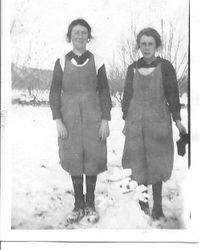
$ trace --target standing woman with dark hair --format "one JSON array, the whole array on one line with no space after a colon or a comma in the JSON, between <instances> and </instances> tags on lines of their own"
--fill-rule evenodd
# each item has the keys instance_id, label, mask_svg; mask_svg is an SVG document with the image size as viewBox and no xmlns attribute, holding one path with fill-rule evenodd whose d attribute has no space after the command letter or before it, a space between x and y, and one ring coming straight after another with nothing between
<instances>
[{"instance_id":1,"label":"standing woman with dark hair","mask_svg":"<svg viewBox=\"0 0 199 250\"><path fill-rule=\"evenodd\" d=\"M153 204L152 217L156 219L165 218L162 208L162 182L168 180L171 175L173 167L173 154L174 156L171 114L176 126L181 134L186 134L186 129L181 123L178 85L175 71L171 63L167 60L156 56L156 51L161 44L161 38L158 32L152 28L147 28L140 31L137 37L137 44L143 56L142 58L132 64L128 67L122 104L123 118L125 121L125 126L123 131L125 135L125 143L122 161L124 168L131 168L133 177L139 184L152 185L153 195ZM149 215L149 203L140 202L141 209L145 211Z\"/></svg>"},{"instance_id":2,"label":"standing woman with dark hair","mask_svg":"<svg viewBox=\"0 0 199 250\"><path fill-rule=\"evenodd\" d=\"M86 215L90 222L95 222L100 218L95 208L95 187L98 174L106 170L107 166L107 152L106 139L109 135L109 128L108 121L111 119L110 112L112 106L106 72L104 64L86 48L88 43L92 38L90 25L83 19L77 19L72 21L68 28L67 37L68 41L72 43L73 49L62 58L58 59L55 64L49 98L53 117L56 122L58 137L59 153L61 165L64 170L68 171L72 178L75 202L73 211L67 218L68 223L78 222ZM86 197L83 193L83 173L86 177Z\"/></svg>"}]
</instances>

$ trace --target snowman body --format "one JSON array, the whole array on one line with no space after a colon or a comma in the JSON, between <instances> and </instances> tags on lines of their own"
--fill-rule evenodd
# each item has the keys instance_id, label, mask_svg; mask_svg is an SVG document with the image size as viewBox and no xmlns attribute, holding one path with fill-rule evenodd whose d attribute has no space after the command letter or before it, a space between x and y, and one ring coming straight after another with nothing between
<instances>
[{"instance_id":1,"label":"snowman body","mask_svg":"<svg viewBox=\"0 0 199 250\"><path fill-rule=\"evenodd\" d=\"M139 204L139 200L147 202L149 198L147 192L146 194L147 188L144 186L138 186L136 181L132 181L130 177L122 175L122 178L112 180L108 179L107 182L107 193L101 199L101 204L99 203L99 209L101 214L100 216L101 218L99 223L103 225L108 225L108 228L113 229L142 229L149 228L149 218L141 209Z\"/></svg>"}]
</instances>

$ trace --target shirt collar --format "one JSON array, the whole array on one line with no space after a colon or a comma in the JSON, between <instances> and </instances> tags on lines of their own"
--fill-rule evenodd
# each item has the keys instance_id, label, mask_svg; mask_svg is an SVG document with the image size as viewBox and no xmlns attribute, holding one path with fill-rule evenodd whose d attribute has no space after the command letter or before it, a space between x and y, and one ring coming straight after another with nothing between
<instances>
[{"instance_id":1,"label":"shirt collar","mask_svg":"<svg viewBox=\"0 0 199 250\"><path fill-rule=\"evenodd\" d=\"M149 64L146 63L143 57L142 58L138 60L137 65L138 68L148 68L155 67L159 64L160 60L160 57L156 57L156 59Z\"/></svg>"},{"instance_id":2,"label":"shirt collar","mask_svg":"<svg viewBox=\"0 0 199 250\"><path fill-rule=\"evenodd\" d=\"M74 59L77 63L79 65L83 64L85 61L91 57L91 52L89 52L88 50L86 51L81 55L80 56L76 55L73 51L70 51L67 55L69 60L70 60Z\"/></svg>"}]
</instances>

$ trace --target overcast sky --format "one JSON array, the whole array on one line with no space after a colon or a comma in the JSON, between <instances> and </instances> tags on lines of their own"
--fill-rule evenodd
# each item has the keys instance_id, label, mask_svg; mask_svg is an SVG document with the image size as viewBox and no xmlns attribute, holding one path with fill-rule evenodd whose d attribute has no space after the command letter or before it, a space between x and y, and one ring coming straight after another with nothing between
<instances>
[{"instance_id":1,"label":"overcast sky","mask_svg":"<svg viewBox=\"0 0 199 250\"><path fill-rule=\"evenodd\" d=\"M11 0L11 19L12 35L11 39L12 45L12 59L22 64L29 53L30 57L28 62L30 66L52 69L56 59L71 49L71 45L65 42L65 35L69 22L78 17L83 17L89 22L93 30L94 39L90 44L88 48L104 57L105 63L111 60L113 53L117 53L121 40L129 35L129 29L131 21L135 24L137 31L144 27L151 26L160 31L161 18L163 17L166 33L171 22L174 26L176 39L180 35L185 50L186 48L188 39L187 35L188 29L188 0L109 0L20 0Z\"/></svg>"}]
</instances>

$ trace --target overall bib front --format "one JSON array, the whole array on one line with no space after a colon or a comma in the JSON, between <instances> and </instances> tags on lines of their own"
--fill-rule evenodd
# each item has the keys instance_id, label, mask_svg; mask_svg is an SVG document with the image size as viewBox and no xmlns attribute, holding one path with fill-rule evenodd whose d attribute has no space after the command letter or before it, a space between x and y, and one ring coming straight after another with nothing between
<instances>
[{"instance_id":1,"label":"overall bib front","mask_svg":"<svg viewBox=\"0 0 199 250\"><path fill-rule=\"evenodd\" d=\"M93 55L85 65L80 67L73 65L73 63L66 58L62 87L63 91L61 99L61 108L62 118L68 132L68 137L65 139L58 138L59 152L61 166L73 176L78 176L83 174L90 175L96 175L106 170L107 164L107 153L106 142L99 141L99 129L101 121L101 113L98 93L97 92L97 79L95 65Z\"/></svg>"},{"instance_id":2,"label":"overall bib front","mask_svg":"<svg viewBox=\"0 0 199 250\"><path fill-rule=\"evenodd\" d=\"M140 184L154 184L160 181L165 181L169 179L171 175L173 166L173 149L172 126L171 119L167 104L165 99L162 81L161 64L159 64L154 70L153 72L147 75L142 75L136 68L133 81L133 96L130 103L128 113L126 120L126 134L122 162L124 168L132 168L132 177Z\"/></svg>"}]
</instances>

